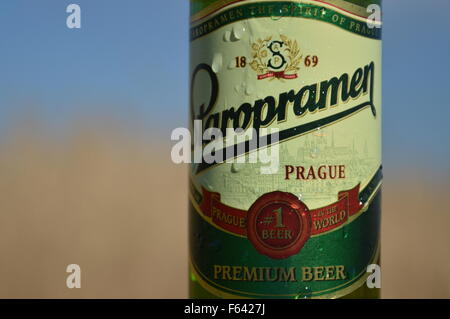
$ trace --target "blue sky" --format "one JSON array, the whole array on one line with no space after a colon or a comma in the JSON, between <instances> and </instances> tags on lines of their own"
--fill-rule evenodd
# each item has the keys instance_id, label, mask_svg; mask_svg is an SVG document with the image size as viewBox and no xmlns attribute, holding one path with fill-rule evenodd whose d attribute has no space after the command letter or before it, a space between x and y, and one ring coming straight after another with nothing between
<instances>
[{"instance_id":1,"label":"blue sky","mask_svg":"<svg viewBox=\"0 0 450 319\"><path fill-rule=\"evenodd\" d=\"M71 0L1 0L0 5L0 132L7 130L12 114L31 107L50 127L56 127L55 135L76 114L111 113L122 119L132 121L149 135L159 134L169 139L171 128L187 125L188 79L188 0L155 1L151 0ZM384 118L384 162L399 165L410 162L441 168L450 168L450 77L450 0L385 0L384 5L383 55L384 61L383 78ZM66 27L66 6L71 3L79 4L82 9L82 29L72 31Z\"/></svg>"},{"instance_id":2,"label":"blue sky","mask_svg":"<svg viewBox=\"0 0 450 319\"><path fill-rule=\"evenodd\" d=\"M52 125L57 125L72 117L74 113L91 112L94 107L100 112L105 108L121 117L139 118L146 124L156 125L162 128L172 125L179 126L187 123L186 107L187 93L188 1L161 1L135 0L131 1L91 0L72 1L50 0L2 0L0 4L0 36L3 40L0 51L1 70L0 77L0 116L5 119L14 107L36 103L37 112ZM82 28L77 30L66 28L66 6L71 3L78 3L82 10ZM174 3L168 7L167 2Z\"/></svg>"}]
</instances>

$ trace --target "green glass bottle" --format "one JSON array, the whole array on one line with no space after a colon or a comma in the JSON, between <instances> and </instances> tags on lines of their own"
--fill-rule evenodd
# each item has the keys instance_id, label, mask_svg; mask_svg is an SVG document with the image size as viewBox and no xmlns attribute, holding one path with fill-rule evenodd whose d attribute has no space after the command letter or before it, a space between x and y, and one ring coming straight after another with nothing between
<instances>
[{"instance_id":1,"label":"green glass bottle","mask_svg":"<svg viewBox=\"0 0 450 319\"><path fill-rule=\"evenodd\" d=\"M189 246L190 298L380 298L380 234L382 173L381 154L381 0L312 0L282 1L191 0L190 51L190 110L193 153L189 186Z\"/></svg>"}]
</instances>

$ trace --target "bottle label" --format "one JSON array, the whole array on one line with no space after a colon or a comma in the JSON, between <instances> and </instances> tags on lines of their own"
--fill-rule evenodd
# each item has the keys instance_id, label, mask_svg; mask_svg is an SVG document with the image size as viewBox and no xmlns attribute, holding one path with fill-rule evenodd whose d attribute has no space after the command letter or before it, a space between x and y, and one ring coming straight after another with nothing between
<instances>
[{"instance_id":1,"label":"bottle label","mask_svg":"<svg viewBox=\"0 0 450 319\"><path fill-rule=\"evenodd\" d=\"M203 137L200 143L205 151L209 147L211 156L223 156L223 161L208 161L192 164L190 175L190 262L194 280L213 295L229 298L336 298L349 294L366 283L368 265L376 263L379 259L381 164L381 22L369 23L367 5L381 1L351 0L258 1L254 0L191 0L190 55L192 133ZM277 129L277 140L268 139L263 143L251 144L251 137L240 144L227 129L257 132L258 142L263 130ZM203 139L209 128L218 128L223 134L222 145Z\"/></svg>"}]
</instances>

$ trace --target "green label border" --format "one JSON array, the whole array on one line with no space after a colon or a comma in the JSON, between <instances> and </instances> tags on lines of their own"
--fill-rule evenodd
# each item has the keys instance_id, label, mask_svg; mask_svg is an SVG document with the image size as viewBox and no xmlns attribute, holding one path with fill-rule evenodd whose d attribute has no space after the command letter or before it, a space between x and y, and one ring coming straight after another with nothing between
<instances>
[{"instance_id":1,"label":"green label border","mask_svg":"<svg viewBox=\"0 0 450 319\"><path fill-rule=\"evenodd\" d=\"M287 17L296 18L311 19L331 24L345 30L364 37L372 39L380 40L382 35L382 29L377 27L370 29L366 23L337 12L337 11L320 6L289 1L277 2L253 2L249 4L245 4L228 9L221 12L204 22L190 29L190 40L192 41L209 34L217 30L222 27L239 21L256 18L271 18L275 20ZM255 10L255 8L264 8L264 10ZM275 16L273 12L279 12Z\"/></svg>"}]
</instances>

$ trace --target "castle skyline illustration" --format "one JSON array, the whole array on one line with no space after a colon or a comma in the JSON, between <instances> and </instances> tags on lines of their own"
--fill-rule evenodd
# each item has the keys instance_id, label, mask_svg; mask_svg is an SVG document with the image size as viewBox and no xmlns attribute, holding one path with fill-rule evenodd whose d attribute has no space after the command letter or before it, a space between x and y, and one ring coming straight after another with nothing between
<instances>
[{"instance_id":1,"label":"castle skyline illustration","mask_svg":"<svg viewBox=\"0 0 450 319\"><path fill-rule=\"evenodd\" d=\"M244 207L248 205L249 197L258 197L266 193L278 190L292 193L304 201L324 202L336 200L339 191L350 189L363 182L365 177L371 176L371 172L375 172L377 167L377 158L369 151L366 139L357 141L355 137L344 140L340 144L336 143L334 130L326 129L319 129L300 138L301 142L297 139L279 144L280 157L279 170L277 174L265 175L260 173L260 164L227 164L231 169L223 173L220 187L227 196L222 199L238 207ZM285 165L302 166L307 168L311 166L318 167L322 165L345 165L346 179L307 180L285 179ZM294 147L289 146L300 144L300 146Z\"/></svg>"}]
</instances>

